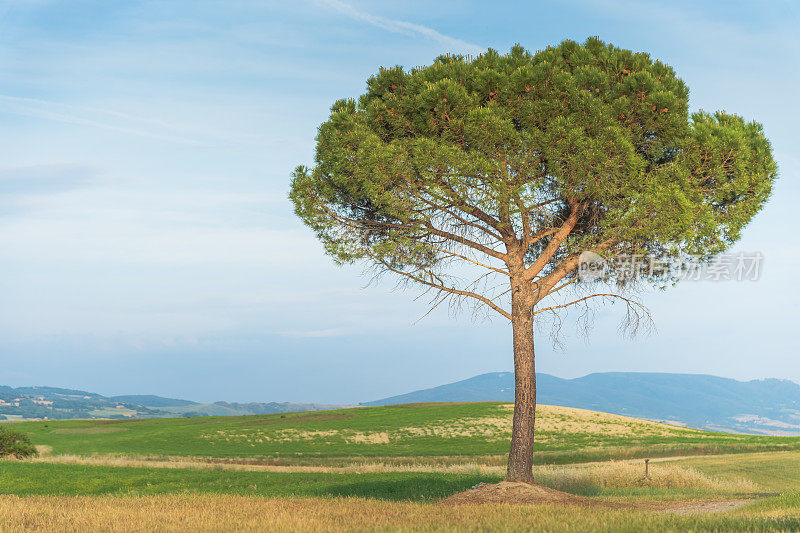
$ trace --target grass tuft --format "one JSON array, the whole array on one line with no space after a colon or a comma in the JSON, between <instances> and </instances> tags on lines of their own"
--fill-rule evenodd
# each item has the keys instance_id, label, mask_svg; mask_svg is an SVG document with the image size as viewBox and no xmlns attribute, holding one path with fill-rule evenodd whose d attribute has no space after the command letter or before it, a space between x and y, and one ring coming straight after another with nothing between
<instances>
[{"instance_id":1,"label":"grass tuft","mask_svg":"<svg viewBox=\"0 0 800 533\"><path fill-rule=\"evenodd\" d=\"M649 475L645 476L644 465L640 463L614 462L608 464L572 467L543 467L536 470L536 478L539 483L557 490L578 494L594 494L603 489L641 487L661 489L693 489L718 494L737 494L758 492L761 488L755 483L742 477L721 479L715 478L691 468L659 463L650 465Z\"/></svg>"}]
</instances>

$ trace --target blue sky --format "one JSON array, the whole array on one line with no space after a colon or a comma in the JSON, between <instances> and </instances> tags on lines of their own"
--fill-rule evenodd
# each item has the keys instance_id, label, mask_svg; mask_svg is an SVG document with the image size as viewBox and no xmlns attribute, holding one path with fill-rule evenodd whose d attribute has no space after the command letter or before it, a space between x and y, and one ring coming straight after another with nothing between
<instances>
[{"instance_id":1,"label":"blue sky","mask_svg":"<svg viewBox=\"0 0 800 533\"><path fill-rule=\"evenodd\" d=\"M106 394L151 393L201 400L354 402L364 401L512 367L510 328L503 320L477 321L438 310L416 324L427 308L413 290L398 291L390 280L369 284L359 267L335 267L308 230L296 220L286 197L290 171L298 164L312 162L315 131L335 99L361 94L367 78L382 65L422 66L445 51L474 53L490 46L504 52L517 41L533 51L569 38L581 41L594 34L619 46L647 52L673 66L691 88L691 109L724 109L762 122L773 143L781 174L771 202L746 231L736 250L762 252L765 258L762 279L749 283L691 283L644 297L655 317L658 333L629 342L617 333L621 309L602 310L588 341L568 330L562 350L554 349L543 333L537 344L538 370L572 378L594 371L656 371L709 373L742 379L784 377L800 381L796 327L800 250L797 235L800 58L800 10L796 2L638 2L629 1L502 2L183 1L151 2L12 0L0 5L0 384L78 387Z\"/></svg>"}]
</instances>

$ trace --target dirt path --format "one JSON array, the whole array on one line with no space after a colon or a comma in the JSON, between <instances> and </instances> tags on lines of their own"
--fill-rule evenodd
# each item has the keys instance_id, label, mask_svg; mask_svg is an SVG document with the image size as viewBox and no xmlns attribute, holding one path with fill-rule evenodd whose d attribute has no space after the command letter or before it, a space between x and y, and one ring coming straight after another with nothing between
<instances>
[{"instance_id":1,"label":"dirt path","mask_svg":"<svg viewBox=\"0 0 800 533\"><path fill-rule=\"evenodd\" d=\"M700 514L704 514L720 512L736 509L757 501L753 499L746 499L744 500L716 501L706 502L699 502L683 503L677 506L665 509L655 511L656 514L677 514L681 515Z\"/></svg>"},{"instance_id":2,"label":"dirt path","mask_svg":"<svg viewBox=\"0 0 800 533\"><path fill-rule=\"evenodd\" d=\"M261 464L257 461L240 462L193 457L177 457L159 458L116 456L102 456L48 455L44 452L41 456L18 460L25 462L71 464L102 466L137 467L180 469L247 471L293 473L367 473L398 472L447 473L466 473L484 475L499 475L505 473L506 467L475 464L437 465L396 465L370 461L345 466L287 465Z\"/></svg>"},{"instance_id":3,"label":"dirt path","mask_svg":"<svg viewBox=\"0 0 800 533\"><path fill-rule=\"evenodd\" d=\"M757 501L756 499L747 499L716 501L660 502L624 502L582 497L541 486L522 483L501 482L496 484L488 484L459 493L439 502L442 505L477 504L493 503L512 504L555 504L600 507L625 510L640 510L651 511L655 514L670 514L685 515L708 514L734 510Z\"/></svg>"},{"instance_id":4,"label":"dirt path","mask_svg":"<svg viewBox=\"0 0 800 533\"><path fill-rule=\"evenodd\" d=\"M468 504L502 503L521 504L554 504L604 507L614 509L648 510L658 514L677 514L681 515L714 513L733 510L758 500L747 499L720 501L662 502L622 502L582 497L548 488L541 485L509 482L504 481L499 483L477 485L471 489L456 494L438 503L446 506Z\"/></svg>"},{"instance_id":5,"label":"dirt path","mask_svg":"<svg viewBox=\"0 0 800 533\"><path fill-rule=\"evenodd\" d=\"M702 458L716 458L746 455L764 455L778 453L790 453L796 450L788 450L786 451L765 451L753 452L731 453L700 454L657 457L649 458L650 463L655 463L677 461ZM574 467L603 465L611 463L623 463L636 464L643 463L646 458L625 458L621 459L611 459L603 461L594 461L574 463L567 463L556 465L537 465L533 468L544 466L570 466Z\"/></svg>"}]
</instances>

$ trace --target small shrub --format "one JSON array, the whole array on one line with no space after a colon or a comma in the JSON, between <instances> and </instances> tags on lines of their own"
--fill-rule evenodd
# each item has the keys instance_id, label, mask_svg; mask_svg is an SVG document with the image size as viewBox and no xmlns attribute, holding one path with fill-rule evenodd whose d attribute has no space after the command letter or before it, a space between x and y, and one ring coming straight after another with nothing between
<instances>
[{"instance_id":1,"label":"small shrub","mask_svg":"<svg viewBox=\"0 0 800 533\"><path fill-rule=\"evenodd\" d=\"M18 458L22 458L37 455L37 450L31 442L29 436L25 433L9 429L0 425L0 457L7 456L13 456Z\"/></svg>"}]
</instances>

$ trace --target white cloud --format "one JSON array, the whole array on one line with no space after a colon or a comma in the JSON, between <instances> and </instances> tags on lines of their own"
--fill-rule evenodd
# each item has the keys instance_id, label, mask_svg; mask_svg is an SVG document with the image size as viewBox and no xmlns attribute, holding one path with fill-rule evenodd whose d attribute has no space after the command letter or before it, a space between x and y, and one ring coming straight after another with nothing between
<instances>
[{"instance_id":1,"label":"white cloud","mask_svg":"<svg viewBox=\"0 0 800 533\"><path fill-rule=\"evenodd\" d=\"M130 116L121 113L77 106L35 99L18 97L6 95L0 95L0 112L9 113L77 125L88 126L125 133L157 140L188 144L204 144L198 140L149 128L133 127L125 124L129 122L147 124L157 126L161 129L174 129L165 124ZM86 114L105 115L107 120L93 118L89 118Z\"/></svg>"},{"instance_id":2,"label":"white cloud","mask_svg":"<svg viewBox=\"0 0 800 533\"><path fill-rule=\"evenodd\" d=\"M319 3L329 7L351 18L388 31L394 33L417 37L423 37L438 42L455 51L463 52L471 54L479 54L485 51L486 47L470 43L441 33L431 28L409 22L385 18L359 10L350 5L339 0L318 0Z\"/></svg>"}]
</instances>

